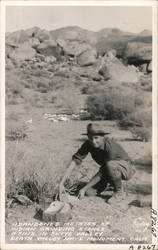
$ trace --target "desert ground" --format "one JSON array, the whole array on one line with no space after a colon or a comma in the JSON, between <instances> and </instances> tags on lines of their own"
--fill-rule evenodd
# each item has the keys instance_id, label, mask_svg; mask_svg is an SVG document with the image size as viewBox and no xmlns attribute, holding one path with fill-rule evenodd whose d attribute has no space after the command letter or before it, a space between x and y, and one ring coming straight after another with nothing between
<instances>
[{"instance_id":1,"label":"desert ground","mask_svg":"<svg viewBox=\"0 0 158 250\"><path fill-rule=\"evenodd\" d=\"M111 207L106 201L103 193L103 197L86 197L75 204L72 208L72 216L69 222L89 222L104 223L106 226L103 236L107 239L100 242L101 243L129 243L134 241L138 243L146 243L150 242L150 207L141 207L132 201L143 199L142 198L151 196L152 187L151 186L151 166L146 166L140 165L139 161L149 152L151 146L150 143L137 141L133 141L131 135L128 131L119 130L115 122L103 121L102 122L106 129L110 130L112 136L126 149L133 161L138 162L136 166L137 171L133 178L124 185L127 192L127 198L121 206ZM43 114L39 112L28 114L27 118L22 112L21 116L26 120L33 117L33 122L30 126L30 135L25 141L15 142L7 142L6 152L11 151L13 156L18 158L18 162L14 162L13 157L5 161L12 161L12 169L7 169L7 175L9 179L8 171L13 171L17 183L23 174L25 179L30 178L35 178L42 183L46 182L50 186L48 197L53 197L54 182L58 182L66 169L67 162L71 159L72 154L78 149L84 139L81 135L86 128L88 121L74 121L54 123L43 118ZM35 219L36 209L35 203L27 207L16 203L12 207L7 209L7 223L6 225L9 241L11 225L16 222L32 222L39 221L39 218ZM80 167L76 168L72 174L71 183L79 181L86 182L98 171L99 166L93 162L89 155ZM79 243L100 243L96 236L96 239L80 240ZM74 243L78 241L68 240L60 239L60 243ZM46 240L41 241L34 239L32 243L44 243ZM48 205L41 202L39 206L45 209ZM48 204L52 200L49 198Z\"/></svg>"}]
</instances>

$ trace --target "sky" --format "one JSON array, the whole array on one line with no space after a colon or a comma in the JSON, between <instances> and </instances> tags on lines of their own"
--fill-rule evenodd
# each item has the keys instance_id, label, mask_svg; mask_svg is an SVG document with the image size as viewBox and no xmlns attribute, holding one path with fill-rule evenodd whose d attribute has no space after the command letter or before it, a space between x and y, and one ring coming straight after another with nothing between
<instances>
[{"instance_id":1,"label":"sky","mask_svg":"<svg viewBox=\"0 0 158 250\"><path fill-rule=\"evenodd\" d=\"M125 31L137 33L145 29L152 30L152 8L149 6L146 7L144 6L107 6L52 6L8 6L6 8L6 31L11 32L17 30L30 28L36 26L40 28L48 30L52 30L63 27L68 26L79 26L82 28L94 31L97 31L103 28L117 28Z\"/></svg>"}]
</instances>

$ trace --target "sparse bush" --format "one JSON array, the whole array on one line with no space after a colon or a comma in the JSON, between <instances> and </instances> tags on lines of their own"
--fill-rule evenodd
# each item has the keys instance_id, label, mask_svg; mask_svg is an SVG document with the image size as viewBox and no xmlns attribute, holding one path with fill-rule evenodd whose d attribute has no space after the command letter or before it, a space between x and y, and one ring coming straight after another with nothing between
<instances>
[{"instance_id":1,"label":"sparse bush","mask_svg":"<svg viewBox=\"0 0 158 250\"><path fill-rule=\"evenodd\" d=\"M58 106L71 112L72 113L78 113L80 109L81 106L80 101L81 103L81 99L79 95L80 94L78 90L77 92L76 90L72 85L71 88L69 87L62 90L59 90L56 94L57 98L56 101L56 105L58 105Z\"/></svg>"},{"instance_id":2,"label":"sparse bush","mask_svg":"<svg viewBox=\"0 0 158 250\"><path fill-rule=\"evenodd\" d=\"M50 96L49 101L51 103L55 103L56 99L57 101L57 96L54 94Z\"/></svg>"},{"instance_id":3,"label":"sparse bush","mask_svg":"<svg viewBox=\"0 0 158 250\"><path fill-rule=\"evenodd\" d=\"M25 125L23 125L19 126L21 125L17 126L14 126L16 127L12 128L8 131L7 132L7 136L6 134L7 139L12 140L10 141L23 140L28 136L27 130L27 126Z\"/></svg>"},{"instance_id":4,"label":"sparse bush","mask_svg":"<svg viewBox=\"0 0 158 250\"><path fill-rule=\"evenodd\" d=\"M48 89L43 87L41 87L37 90L41 93L47 93L48 91Z\"/></svg>"},{"instance_id":5,"label":"sparse bush","mask_svg":"<svg viewBox=\"0 0 158 250\"><path fill-rule=\"evenodd\" d=\"M138 111L136 108L135 112L132 112L125 116L120 120L119 121L119 125L124 128L135 127L145 127L147 128L152 126L152 112L151 108L147 108L141 107Z\"/></svg>"},{"instance_id":6,"label":"sparse bush","mask_svg":"<svg viewBox=\"0 0 158 250\"><path fill-rule=\"evenodd\" d=\"M142 90L143 88L143 90L151 92L152 90L152 76L153 75L150 74L141 76L140 81L140 86Z\"/></svg>"},{"instance_id":7,"label":"sparse bush","mask_svg":"<svg viewBox=\"0 0 158 250\"><path fill-rule=\"evenodd\" d=\"M87 107L92 119L95 120L99 119L102 120L119 120L126 116L135 110L135 96L130 94L126 95L122 91L117 89L118 90L108 88L108 89L93 95L89 96L87 100Z\"/></svg>"},{"instance_id":8,"label":"sparse bush","mask_svg":"<svg viewBox=\"0 0 158 250\"><path fill-rule=\"evenodd\" d=\"M49 88L54 91L59 89L64 88L64 83L65 85L64 81L61 81L61 79L57 77L53 77L53 79L49 81Z\"/></svg>"},{"instance_id":9,"label":"sparse bush","mask_svg":"<svg viewBox=\"0 0 158 250\"><path fill-rule=\"evenodd\" d=\"M53 75L55 76L66 78L69 78L70 76L70 72L67 70L60 70Z\"/></svg>"},{"instance_id":10,"label":"sparse bush","mask_svg":"<svg viewBox=\"0 0 158 250\"><path fill-rule=\"evenodd\" d=\"M93 82L89 82L91 83L84 84L84 85L81 89L81 93L84 94L92 95L94 93L99 93L97 92L101 93L102 89L104 92L105 88L105 84Z\"/></svg>"},{"instance_id":11,"label":"sparse bush","mask_svg":"<svg viewBox=\"0 0 158 250\"><path fill-rule=\"evenodd\" d=\"M129 129L132 133L134 138L137 139L141 139L139 140L144 141L146 142L150 140L151 139L151 135L152 127L139 127L135 126L133 127L132 127Z\"/></svg>"},{"instance_id":12,"label":"sparse bush","mask_svg":"<svg viewBox=\"0 0 158 250\"><path fill-rule=\"evenodd\" d=\"M143 141L148 141L151 139L152 123L152 112L151 108L140 108L137 112L137 110L128 115L123 117L123 119L119 120L119 125L124 128L127 129L128 129L132 132L133 136L135 139L139 139Z\"/></svg>"},{"instance_id":13,"label":"sparse bush","mask_svg":"<svg viewBox=\"0 0 158 250\"><path fill-rule=\"evenodd\" d=\"M25 104L28 103L32 105L34 107L41 107L39 106L43 105L42 99L43 100L41 96L42 96L42 94L38 92L32 91L30 92L29 93L25 95L25 102L26 100Z\"/></svg>"}]
</instances>

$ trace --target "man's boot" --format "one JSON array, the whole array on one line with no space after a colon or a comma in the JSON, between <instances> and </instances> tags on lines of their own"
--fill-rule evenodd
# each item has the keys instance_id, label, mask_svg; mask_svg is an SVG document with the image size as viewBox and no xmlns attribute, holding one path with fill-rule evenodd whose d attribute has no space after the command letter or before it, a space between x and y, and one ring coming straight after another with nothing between
<instances>
[{"instance_id":1,"label":"man's boot","mask_svg":"<svg viewBox=\"0 0 158 250\"><path fill-rule=\"evenodd\" d=\"M112 182L114 187L114 191L113 195L108 201L109 204L117 204L119 202L123 201L125 198L125 192L123 191L122 180L121 175L120 177L114 178L113 178Z\"/></svg>"}]
</instances>

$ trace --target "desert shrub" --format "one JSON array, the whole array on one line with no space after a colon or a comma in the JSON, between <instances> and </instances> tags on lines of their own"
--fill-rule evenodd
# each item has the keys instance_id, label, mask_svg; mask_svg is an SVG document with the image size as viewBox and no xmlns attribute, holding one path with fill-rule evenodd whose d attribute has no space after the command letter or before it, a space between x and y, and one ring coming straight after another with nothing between
<instances>
[{"instance_id":1,"label":"desert shrub","mask_svg":"<svg viewBox=\"0 0 158 250\"><path fill-rule=\"evenodd\" d=\"M119 121L119 125L124 128L128 128L132 133L134 138L139 139L143 141L149 141L151 137L152 123L152 112L151 108L146 108L142 107L137 111L131 113L126 116L125 116L120 120Z\"/></svg>"},{"instance_id":2,"label":"desert shrub","mask_svg":"<svg viewBox=\"0 0 158 250\"><path fill-rule=\"evenodd\" d=\"M67 70L61 70L57 71L54 75L55 76L66 78L69 78L70 76L70 72Z\"/></svg>"},{"instance_id":3,"label":"desert shrub","mask_svg":"<svg viewBox=\"0 0 158 250\"><path fill-rule=\"evenodd\" d=\"M25 104L29 103L31 106L36 107L41 107L43 104L42 94L38 92L36 92L33 90L34 91L30 91L25 94Z\"/></svg>"},{"instance_id":4,"label":"desert shrub","mask_svg":"<svg viewBox=\"0 0 158 250\"><path fill-rule=\"evenodd\" d=\"M56 105L61 108L67 110L71 113L74 113L79 112L81 106L80 101L81 103L81 96L79 96L80 93L72 86L73 87L64 88L63 90L59 90L56 94L57 99L56 100Z\"/></svg>"},{"instance_id":5,"label":"desert shrub","mask_svg":"<svg viewBox=\"0 0 158 250\"><path fill-rule=\"evenodd\" d=\"M57 77L53 77L53 79L49 81L49 88L54 91L59 89L63 88L65 83L62 81L61 80L61 79Z\"/></svg>"},{"instance_id":6,"label":"desert shrub","mask_svg":"<svg viewBox=\"0 0 158 250\"><path fill-rule=\"evenodd\" d=\"M32 88L32 83L26 79L23 79L21 82L22 85L26 88Z\"/></svg>"},{"instance_id":7,"label":"desert shrub","mask_svg":"<svg viewBox=\"0 0 158 250\"><path fill-rule=\"evenodd\" d=\"M33 69L35 70L31 70L30 74L33 76L38 77L48 77L49 76L49 72L41 69Z\"/></svg>"},{"instance_id":8,"label":"desert shrub","mask_svg":"<svg viewBox=\"0 0 158 250\"><path fill-rule=\"evenodd\" d=\"M140 139L139 140L147 142L148 141L151 139L151 133L152 127L141 127L133 126L135 127L132 127L129 129L132 133L134 138L136 139Z\"/></svg>"},{"instance_id":9,"label":"desert shrub","mask_svg":"<svg viewBox=\"0 0 158 250\"><path fill-rule=\"evenodd\" d=\"M13 141L20 140L24 140L28 135L27 131L27 127L24 123L24 125L17 125L9 129L8 130L6 134L6 138L9 140Z\"/></svg>"},{"instance_id":10,"label":"desert shrub","mask_svg":"<svg viewBox=\"0 0 158 250\"><path fill-rule=\"evenodd\" d=\"M54 94L52 94L49 98L49 102L51 103L55 103L57 99L57 96Z\"/></svg>"},{"instance_id":11,"label":"desert shrub","mask_svg":"<svg viewBox=\"0 0 158 250\"><path fill-rule=\"evenodd\" d=\"M126 95L121 90L117 89L108 88L108 89L93 95L89 96L87 100L87 107L93 121L98 119L102 120L106 119L107 120L120 120L135 110L135 106L137 105L135 102L135 96L130 94L130 93Z\"/></svg>"},{"instance_id":12,"label":"desert shrub","mask_svg":"<svg viewBox=\"0 0 158 250\"><path fill-rule=\"evenodd\" d=\"M38 91L41 93L47 93L48 91L48 89L43 87L39 87L41 88L38 88Z\"/></svg>"},{"instance_id":13,"label":"desert shrub","mask_svg":"<svg viewBox=\"0 0 158 250\"><path fill-rule=\"evenodd\" d=\"M49 84L47 79L45 78L41 78L39 79L38 79L36 83L38 89L39 88L49 88Z\"/></svg>"},{"instance_id":14,"label":"desert shrub","mask_svg":"<svg viewBox=\"0 0 158 250\"><path fill-rule=\"evenodd\" d=\"M126 128L127 127L137 126L138 127L151 127L152 125L152 112L151 108L145 108L143 107L138 110L135 110L135 112L132 112L127 115L129 116L124 116L122 120L119 121L119 123L122 127Z\"/></svg>"},{"instance_id":15,"label":"desert shrub","mask_svg":"<svg viewBox=\"0 0 158 250\"><path fill-rule=\"evenodd\" d=\"M105 84L104 84L100 82L98 83L94 82L90 82L86 84L84 84L84 85L81 89L81 93L84 94L92 95L94 93L100 93L105 90Z\"/></svg>"},{"instance_id":16,"label":"desert shrub","mask_svg":"<svg viewBox=\"0 0 158 250\"><path fill-rule=\"evenodd\" d=\"M140 86L142 90L143 88L143 90L151 92L152 90L152 78L151 74L146 75L144 76L145 75L141 76L140 81Z\"/></svg>"}]
</instances>

